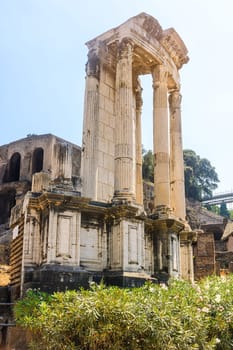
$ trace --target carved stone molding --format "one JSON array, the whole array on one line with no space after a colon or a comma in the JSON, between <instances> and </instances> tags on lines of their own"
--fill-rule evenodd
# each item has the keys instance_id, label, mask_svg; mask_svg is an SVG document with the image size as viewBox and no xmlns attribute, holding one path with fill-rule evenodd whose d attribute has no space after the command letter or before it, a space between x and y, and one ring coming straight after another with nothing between
<instances>
[{"instance_id":1,"label":"carved stone molding","mask_svg":"<svg viewBox=\"0 0 233 350\"><path fill-rule=\"evenodd\" d=\"M168 71L166 67L167 66L161 65L156 65L153 70L152 72L153 82L153 88L156 89L162 84L167 84L168 75Z\"/></svg>"},{"instance_id":2,"label":"carved stone molding","mask_svg":"<svg viewBox=\"0 0 233 350\"><path fill-rule=\"evenodd\" d=\"M124 38L120 43L119 41L118 48L118 59L122 59L132 57L133 49L133 42L129 39L128 38Z\"/></svg>"},{"instance_id":3,"label":"carved stone molding","mask_svg":"<svg viewBox=\"0 0 233 350\"><path fill-rule=\"evenodd\" d=\"M145 16L144 23L143 21L142 27L145 31L153 37L157 39L159 39L162 35L163 31L162 28L157 20L150 16L147 16L149 15L142 13L144 14L140 14L144 16Z\"/></svg>"},{"instance_id":4,"label":"carved stone molding","mask_svg":"<svg viewBox=\"0 0 233 350\"><path fill-rule=\"evenodd\" d=\"M187 63L189 60L189 58L187 54L188 52L186 47L184 43L176 31L172 28L166 30L164 30L160 42L161 44L169 54L173 60L178 69L180 69L181 68L183 64Z\"/></svg>"},{"instance_id":5,"label":"carved stone molding","mask_svg":"<svg viewBox=\"0 0 233 350\"><path fill-rule=\"evenodd\" d=\"M187 243L185 242L190 242L192 243L196 241L197 239L197 232L195 231L190 231L184 230L180 232L180 239L182 244Z\"/></svg>"}]
</instances>

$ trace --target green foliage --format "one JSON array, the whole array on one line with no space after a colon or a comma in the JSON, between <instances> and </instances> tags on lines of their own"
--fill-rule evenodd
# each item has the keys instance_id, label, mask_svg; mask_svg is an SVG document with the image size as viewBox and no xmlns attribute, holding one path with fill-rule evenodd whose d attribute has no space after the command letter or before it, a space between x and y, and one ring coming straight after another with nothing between
<instances>
[{"instance_id":1,"label":"green foliage","mask_svg":"<svg viewBox=\"0 0 233 350\"><path fill-rule=\"evenodd\" d=\"M143 150L143 156L142 171L142 175L144 180L147 180L151 182L154 182L154 161L153 154L151 150L147 151Z\"/></svg>"},{"instance_id":2,"label":"green foliage","mask_svg":"<svg viewBox=\"0 0 233 350\"><path fill-rule=\"evenodd\" d=\"M203 159L192 150L184 150L184 160L185 182L185 189L186 197L190 199L198 200L199 201L204 198L212 198L212 191L217 188L217 184L219 181L218 176L215 170L215 168L211 165L210 161L204 158Z\"/></svg>"},{"instance_id":3,"label":"green foliage","mask_svg":"<svg viewBox=\"0 0 233 350\"><path fill-rule=\"evenodd\" d=\"M206 203L205 208L214 213L218 215L220 215L220 207L217 205L213 205L207 204Z\"/></svg>"},{"instance_id":4,"label":"green foliage","mask_svg":"<svg viewBox=\"0 0 233 350\"><path fill-rule=\"evenodd\" d=\"M233 219L233 210L232 209L228 210L229 212L229 217L232 221Z\"/></svg>"},{"instance_id":5,"label":"green foliage","mask_svg":"<svg viewBox=\"0 0 233 350\"><path fill-rule=\"evenodd\" d=\"M214 276L194 285L184 281L176 280L171 281L168 287L149 283L140 288L130 289L120 289L116 287L107 288L102 285L94 285L90 290L70 291L63 293L55 293L51 296L42 295L30 291L24 299L19 301L15 307L15 313L18 325L29 328L36 333L34 349L63 350L145 350L173 350L177 349L184 350L198 349L207 350L215 349L220 350L229 350L233 348L233 275L223 279Z\"/></svg>"},{"instance_id":6,"label":"green foliage","mask_svg":"<svg viewBox=\"0 0 233 350\"><path fill-rule=\"evenodd\" d=\"M228 211L226 203L221 203L220 208L220 215L224 216L225 217L230 218L230 212Z\"/></svg>"},{"instance_id":7,"label":"green foliage","mask_svg":"<svg viewBox=\"0 0 233 350\"><path fill-rule=\"evenodd\" d=\"M232 219L233 216L232 215L231 211L227 209L227 207L226 203L222 203L219 207L219 205L208 205L210 204L205 205L206 209L207 209L212 212L216 214L220 215L224 217Z\"/></svg>"},{"instance_id":8,"label":"green foliage","mask_svg":"<svg viewBox=\"0 0 233 350\"><path fill-rule=\"evenodd\" d=\"M222 203L219 207L219 205L214 205L206 204L205 207L207 209L213 213L223 216L232 220L233 216L233 211L227 209L227 207L226 203Z\"/></svg>"},{"instance_id":9,"label":"green foliage","mask_svg":"<svg viewBox=\"0 0 233 350\"><path fill-rule=\"evenodd\" d=\"M203 199L203 197L208 198L212 198L212 191L217 188L217 184L219 181L215 168L211 165L210 161L204 158L200 158L193 150L184 150L184 165L185 187L185 193L187 198L197 200L199 201ZM143 156L142 173L143 179L154 183L154 160L152 151L143 149Z\"/></svg>"}]
</instances>

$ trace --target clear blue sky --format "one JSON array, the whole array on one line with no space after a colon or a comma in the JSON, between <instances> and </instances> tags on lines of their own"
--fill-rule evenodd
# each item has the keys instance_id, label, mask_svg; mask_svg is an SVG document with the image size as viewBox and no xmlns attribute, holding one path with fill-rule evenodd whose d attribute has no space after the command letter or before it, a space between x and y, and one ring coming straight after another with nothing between
<instances>
[{"instance_id":1,"label":"clear blue sky","mask_svg":"<svg viewBox=\"0 0 233 350\"><path fill-rule=\"evenodd\" d=\"M28 134L52 133L81 146L85 75L86 51L85 42L113 27L117 26L129 18L142 12L146 12L156 18L164 29L174 27L184 41L189 51L190 62L181 69L182 92L183 142L184 148L192 149L203 158L208 158L216 169L220 179L219 191L233 189L233 167L231 145L233 130L232 105L233 96L233 40L233 0L98 0L0 0L0 116L1 120L0 145L25 137ZM152 108L150 82L144 81L143 144L147 149L152 148L151 124Z\"/></svg>"}]
</instances>

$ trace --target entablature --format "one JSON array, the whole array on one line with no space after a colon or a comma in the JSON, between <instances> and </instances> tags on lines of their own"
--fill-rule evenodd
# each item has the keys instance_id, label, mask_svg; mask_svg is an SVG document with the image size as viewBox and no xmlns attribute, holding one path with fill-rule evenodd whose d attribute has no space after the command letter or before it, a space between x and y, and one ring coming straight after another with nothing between
<instances>
[{"instance_id":1,"label":"entablature","mask_svg":"<svg viewBox=\"0 0 233 350\"><path fill-rule=\"evenodd\" d=\"M169 87L171 89L177 87L175 85L179 84L179 75L178 71L182 66L184 64L188 62L188 51L178 33L172 28L165 30L164 31L156 19L144 13L142 13L130 19L118 27L107 32L86 43L90 53L91 52L96 52L100 57L100 61L107 67L115 71L118 57L118 53L120 45L123 40L128 40L133 49L133 69L135 74L139 75L150 74L153 67L158 64L162 64L167 67L170 78Z\"/></svg>"}]
</instances>

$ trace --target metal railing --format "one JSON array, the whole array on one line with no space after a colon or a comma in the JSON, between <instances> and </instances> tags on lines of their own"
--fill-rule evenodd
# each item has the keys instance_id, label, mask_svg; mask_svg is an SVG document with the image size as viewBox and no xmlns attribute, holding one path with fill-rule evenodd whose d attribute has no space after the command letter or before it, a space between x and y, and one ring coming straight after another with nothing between
<instances>
[{"instance_id":1,"label":"metal railing","mask_svg":"<svg viewBox=\"0 0 233 350\"><path fill-rule=\"evenodd\" d=\"M212 196L212 197L208 199L204 199L202 200L202 204L206 204L215 205L225 203L233 203L233 191L229 192L228 192L216 194Z\"/></svg>"}]
</instances>

